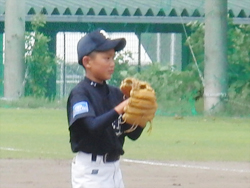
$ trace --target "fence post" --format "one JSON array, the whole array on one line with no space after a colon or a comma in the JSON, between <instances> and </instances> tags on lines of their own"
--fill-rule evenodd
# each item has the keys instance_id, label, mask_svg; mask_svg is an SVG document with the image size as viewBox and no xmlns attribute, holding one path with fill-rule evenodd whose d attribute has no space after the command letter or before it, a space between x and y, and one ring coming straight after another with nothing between
<instances>
[{"instance_id":1,"label":"fence post","mask_svg":"<svg viewBox=\"0 0 250 188\"><path fill-rule=\"evenodd\" d=\"M54 100L56 96L56 79L57 73L56 75L57 70L56 63L54 67L51 68L54 70L54 73L49 79L47 87L49 88L47 93L46 94L46 98L47 96L50 100ZM50 40L48 44L49 51L53 54L54 57L56 57L56 38L57 32L55 31L49 31L47 27L46 29L45 27L44 32L48 37L49 35Z\"/></svg>"},{"instance_id":2,"label":"fence post","mask_svg":"<svg viewBox=\"0 0 250 188\"><path fill-rule=\"evenodd\" d=\"M4 89L3 83L5 82L3 82L4 78L4 72L3 57L3 33L0 33L0 97L3 97Z\"/></svg>"}]
</instances>

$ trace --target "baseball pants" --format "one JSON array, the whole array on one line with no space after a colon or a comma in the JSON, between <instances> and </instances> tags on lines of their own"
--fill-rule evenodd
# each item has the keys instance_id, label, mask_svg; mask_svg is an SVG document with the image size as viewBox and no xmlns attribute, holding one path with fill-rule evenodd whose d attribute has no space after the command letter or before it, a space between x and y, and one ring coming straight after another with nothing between
<instances>
[{"instance_id":1,"label":"baseball pants","mask_svg":"<svg viewBox=\"0 0 250 188\"><path fill-rule=\"evenodd\" d=\"M103 156L97 156L96 161L92 161L92 154L88 154L83 152L78 152L72 162L71 176L72 182L72 188L124 188L124 186L121 172L120 167L120 161L110 162L104 163L103 160Z\"/></svg>"}]
</instances>

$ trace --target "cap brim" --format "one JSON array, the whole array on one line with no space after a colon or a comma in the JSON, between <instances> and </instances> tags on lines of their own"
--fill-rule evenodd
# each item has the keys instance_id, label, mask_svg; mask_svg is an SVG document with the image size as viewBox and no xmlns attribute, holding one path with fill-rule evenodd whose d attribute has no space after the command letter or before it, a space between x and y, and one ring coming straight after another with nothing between
<instances>
[{"instance_id":1,"label":"cap brim","mask_svg":"<svg viewBox=\"0 0 250 188\"><path fill-rule=\"evenodd\" d=\"M114 51L119 51L123 49L126 45L126 41L125 38L118 38L120 39L109 40L111 39L106 40L102 45L99 46L94 50L99 51L106 51L112 49L116 50Z\"/></svg>"}]
</instances>

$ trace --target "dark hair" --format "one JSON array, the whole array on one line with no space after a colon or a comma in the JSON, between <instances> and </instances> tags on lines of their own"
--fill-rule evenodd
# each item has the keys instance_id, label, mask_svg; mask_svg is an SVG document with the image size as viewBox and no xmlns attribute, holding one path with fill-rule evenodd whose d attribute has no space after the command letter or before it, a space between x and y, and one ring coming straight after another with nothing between
<instances>
[{"instance_id":1,"label":"dark hair","mask_svg":"<svg viewBox=\"0 0 250 188\"><path fill-rule=\"evenodd\" d=\"M96 55L97 51L93 51L83 57L82 59L86 56L88 56L92 58L94 58ZM84 68L85 69L86 69L83 64L81 60L81 64Z\"/></svg>"}]
</instances>

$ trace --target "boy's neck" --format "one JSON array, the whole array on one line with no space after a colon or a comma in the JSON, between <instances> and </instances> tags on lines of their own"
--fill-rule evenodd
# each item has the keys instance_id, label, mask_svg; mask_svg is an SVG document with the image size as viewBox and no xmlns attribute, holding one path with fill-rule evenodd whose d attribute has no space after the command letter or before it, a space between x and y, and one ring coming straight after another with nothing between
<instances>
[{"instance_id":1,"label":"boy's neck","mask_svg":"<svg viewBox=\"0 0 250 188\"><path fill-rule=\"evenodd\" d=\"M99 80L98 80L87 75L85 77L92 81L96 83L103 84L105 82L102 80L103 81Z\"/></svg>"}]
</instances>

